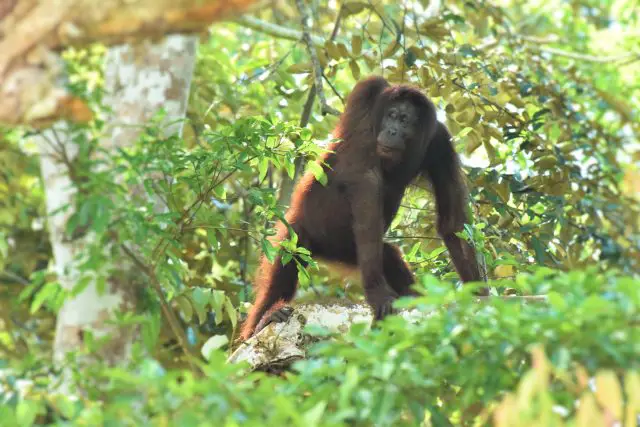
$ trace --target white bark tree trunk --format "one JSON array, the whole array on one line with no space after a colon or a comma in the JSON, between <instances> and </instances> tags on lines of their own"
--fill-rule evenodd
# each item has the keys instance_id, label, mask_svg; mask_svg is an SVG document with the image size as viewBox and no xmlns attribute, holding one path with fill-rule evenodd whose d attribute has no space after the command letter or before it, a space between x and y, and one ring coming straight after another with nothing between
<instances>
[{"instance_id":1,"label":"white bark tree trunk","mask_svg":"<svg viewBox=\"0 0 640 427\"><path fill-rule=\"evenodd\" d=\"M103 148L114 149L125 147L135 140L140 128L131 125L143 124L162 106L167 112L166 120L170 122L184 118L195 60L197 41L195 36L171 35L157 43L147 42L134 46L124 45L111 48L107 53L105 78L106 102L115 113L109 119L109 127L103 143ZM67 300L58 315L54 348L54 360L60 362L67 352L77 350L82 346L84 331L90 331L98 337L111 333L112 339L101 355L110 363L120 363L128 358L136 331L131 328L117 328L107 323L115 309L129 310L137 303L128 290L132 288L120 283L115 287L116 280L107 280L106 293L99 295L96 284L92 283L75 298ZM38 141L41 148L41 167L46 190L47 211L51 213L60 207L71 202L75 191L64 166L56 155L62 147L70 157L78 151L76 145L68 138L51 145L54 131L50 130ZM69 242L63 239L65 225L71 213L53 215L48 221L56 269L61 284L69 290L74 286L78 278L78 272L73 263L75 256L83 251L89 237L80 238ZM165 127L167 133L180 133L183 129L181 123ZM59 123L56 135L63 135L64 126Z\"/></svg>"}]
</instances>

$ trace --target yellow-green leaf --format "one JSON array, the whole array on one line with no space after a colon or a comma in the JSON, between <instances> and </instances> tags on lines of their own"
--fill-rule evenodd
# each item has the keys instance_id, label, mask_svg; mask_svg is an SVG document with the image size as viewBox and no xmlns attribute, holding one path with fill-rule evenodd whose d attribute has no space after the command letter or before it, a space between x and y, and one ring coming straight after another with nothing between
<instances>
[{"instance_id":1,"label":"yellow-green leaf","mask_svg":"<svg viewBox=\"0 0 640 427\"><path fill-rule=\"evenodd\" d=\"M352 76L353 76L355 80L359 80L361 74L360 69L356 61L355 60L351 60L350 62L349 60L349 66L351 70Z\"/></svg>"},{"instance_id":2,"label":"yellow-green leaf","mask_svg":"<svg viewBox=\"0 0 640 427\"><path fill-rule=\"evenodd\" d=\"M576 420L576 427L587 427L598 426L603 425L602 415L598 409L595 400L592 395L588 392L580 402L578 409Z\"/></svg>"},{"instance_id":3,"label":"yellow-green leaf","mask_svg":"<svg viewBox=\"0 0 640 427\"><path fill-rule=\"evenodd\" d=\"M501 181L501 182L495 185L494 189L497 194L504 203L508 203L510 196L510 192L508 184L505 179Z\"/></svg>"},{"instance_id":4,"label":"yellow-green leaf","mask_svg":"<svg viewBox=\"0 0 640 427\"><path fill-rule=\"evenodd\" d=\"M190 301L186 296L181 295L175 298L175 300L179 307L184 317L187 321L191 320L191 319L193 315L193 309L192 305Z\"/></svg>"},{"instance_id":5,"label":"yellow-green leaf","mask_svg":"<svg viewBox=\"0 0 640 427\"><path fill-rule=\"evenodd\" d=\"M628 372L625 376L625 391L627 398L627 402L625 420L625 427L635 427L635 422L637 415L640 410L640 374L637 372Z\"/></svg>"},{"instance_id":6,"label":"yellow-green leaf","mask_svg":"<svg viewBox=\"0 0 640 427\"><path fill-rule=\"evenodd\" d=\"M339 60L342 56L340 51L335 43L331 41L328 41L325 43L325 47L329 57L335 60Z\"/></svg>"},{"instance_id":7,"label":"yellow-green leaf","mask_svg":"<svg viewBox=\"0 0 640 427\"><path fill-rule=\"evenodd\" d=\"M351 40L352 44L352 53L357 56L361 54L362 48L362 40L361 36L357 35L353 35Z\"/></svg>"},{"instance_id":8,"label":"yellow-green leaf","mask_svg":"<svg viewBox=\"0 0 640 427\"><path fill-rule=\"evenodd\" d=\"M342 57L350 57L349 51L344 43L339 43L338 42L337 47Z\"/></svg>"},{"instance_id":9,"label":"yellow-green leaf","mask_svg":"<svg viewBox=\"0 0 640 427\"><path fill-rule=\"evenodd\" d=\"M536 165L540 168L545 170L553 168L557 163L557 159L556 156L552 155L546 155L536 160Z\"/></svg>"},{"instance_id":10,"label":"yellow-green leaf","mask_svg":"<svg viewBox=\"0 0 640 427\"><path fill-rule=\"evenodd\" d=\"M488 139L483 139L482 142L488 157L490 161L490 165L492 166L496 164L498 162L497 153L495 149Z\"/></svg>"},{"instance_id":11,"label":"yellow-green leaf","mask_svg":"<svg viewBox=\"0 0 640 427\"><path fill-rule=\"evenodd\" d=\"M233 328L235 328L237 323L237 312L230 299L229 298L225 298L224 307L225 305L225 310L231 322Z\"/></svg>"},{"instance_id":12,"label":"yellow-green leaf","mask_svg":"<svg viewBox=\"0 0 640 427\"><path fill-rule=\"evenodd\" d=\"M312 68L312 67L311 63L299 63L297 64L293 64L287 68L288 73L299 74L307 73L311 72Z\"/></svg>"},{"instance_id":13,"label":"yellow-green leaf","mask_svg":"<svg viewBox=\"0 0 640 427\"><path fill-rule=\"evenodd\" d=\"M222 347L228 343L228 337L225 335L214 335L207 340L201 348L201 352L205 359L209 360L212 351L216 350Z\"/></svg>"},{"instance_id":14,"label":"yellow-green leaf","mask_svg":"<svg viewBox=\"0 0 640 427\"><path fill-rule=\"evenodd\" d=\"M598 403L610 411L617 420L621 420L623 402L621 389L617 378L614 372L610 370L598 372L595 378L596 388L595 393Z\"/></svg>"},{"instance_id":15,"label":"yellow-green leaf","mask_svg":"<svg viewBox=\"0 0 640 427\"><path fill-rule=\"evenodd\" d=\"M348 2L343 5L343 12L344 16L347 16L359 13L365 9L365 8L369 8L367 4L363 2Z\"/></svg>"},{"instance_id":16,"label":"yellow-green leaf","mask_svg":"<svg viewBox=\"0 0 640 427\"><path fill-rule=\"evenodd\" d=\"M393 42L389 44L385 50L383 51L382 56L384 58L388 58L394 54L398 49L400 46L396 39Z\"/></svg>"},{"instance_id":17,"label":"yellow-green leaf","mask_svg":"<svg viewBox=\"0 0 640 427\"><path fill-rule=\"evenodd\" d=\"M514 267L511 265L499 265L495 268L494 272L495 276L499 278L506 278L514 276Z\"/></svg>"}]
</instances>

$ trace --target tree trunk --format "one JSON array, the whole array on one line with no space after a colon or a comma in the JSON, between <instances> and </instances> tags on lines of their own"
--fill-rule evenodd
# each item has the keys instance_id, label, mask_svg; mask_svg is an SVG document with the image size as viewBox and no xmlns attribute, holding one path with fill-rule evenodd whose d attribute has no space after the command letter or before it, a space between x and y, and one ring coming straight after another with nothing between
<instances>
[{"instance_id":1,"label":"tree trunk","mask_svg":"<svg viewBox=\"0 0 640 427\"><path fill-rule=\"evenodd\" d=\"M166 120L171 123L184 118L195 60L197 41L195 36L172 35L157 43L148 42L135 46L124 45L111 48L107 53L105 79L105 101L113 110L102 147L111 150L126 147L137 137L138 128L131 125L143 124L162 106L167 112ZM111 333L112 338L100 355L108 362L114 364L127 360L136 331L132 328L118 328L108 323L116 309L129 310L136 305L132 287L122 282L122 278L130 276L124 270L122 274L115 274L107 280L106 292L99 294L95 282L91 284L75 298L67 300L58 315L54 348L54 359L59 363L67 352L77 350L82 346L85 331L91 331L97 338ZM41 149L41 167L46 190L47 211L51 213L60 207L71 202L75 192L64 165L57 156L61 149L65 150L67 157L73 157L77 151L76 144L69 138L51 144L54 135L63 135L64 125L59 123L56 130L47 130L39 141ZM61 284L68 289L75 286L79 273L73 264L73 259L86 245L88 236L68 242L63 239L64 228L70 213L53 215L48 222L56 269ZM165 127L167 133L180 133L183 129L181 123ZM126 269L131 266L118 264L119 268Z\"/></svg>"}]
</instances>

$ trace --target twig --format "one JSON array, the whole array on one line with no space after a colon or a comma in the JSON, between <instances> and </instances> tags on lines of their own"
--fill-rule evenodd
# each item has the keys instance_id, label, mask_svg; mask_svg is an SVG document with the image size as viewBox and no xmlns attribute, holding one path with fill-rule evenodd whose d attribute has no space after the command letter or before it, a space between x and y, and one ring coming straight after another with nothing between
<instances>
[{"instance_id":1,"label":"twig","mask_svg":"<svg viewBox=\"0 0 640 427\"><path fill-rule=\"evenodd\" d=\"M314 78L316 90L320 103L321 111L322 115L332 114L333 115L340 115L340 112L328 105L324 92L322 78L323 74L322 67L319 60L310 34L309 17L309 13L302 0L295 0L301 17L302 31L302 39L306 45L313 65L314 73Z\"/></svg>"},{"instance_id":2,"label":"twig","mask_svg":"<svg viewBox=\"0 0 640 427\"><path fill-rule=\"evenodd\" d=\"M299 155L294 162L294 175L291 179L287 174L283 176L280 187L280 191L278 201L278 205L287 205L289 204L295 181L298 176L303 165L303 158ZM303 110L300 120L299 127L302 128L306 127L309 122L316 94L317 93L315 84L313 84L310 89Z\"/></svg>"},{"instance_id":3,"label":"twig","mask_svg":"<svg viewBox=\"0 0 640 427\"><path fill-rule=\"evenodd\" d=\"M389 237L390 239L405 240L403 239L410 240L418 240L416 239L423 240L444 240L440 237L432 236L424 236L420 235L416 236L408 236L400 235L398 236L393 236Z\"/></svg>"},{"instance_id":4,"label":"twig","mask_svg":"<svg viewBox=\"0 0 640 427\"><path fill-rule=\"evenodd\" d=\"M337 37L338 31L339 31L342 18L344 11L344 3L340 8L335 22L333 30L331 34L330 39L332 42Z\"/></svg>"},{"instance_id":5,"label":"twig","mask_svg":"<svg viewBox=\"0 0 640 427\"><path fill-rule=\"evenodd\" d=\"M627 61L631 59L640 60L640 52L632 52L619 55L609 56L598 56L566 51L551 47L547 47L536 44L529 44L528 47L546 53L587 62L602 63L614 63L622 61Z\"/></svg>"},{"instance_id":6,"label":"twig","mask_svg":"<svg viewBox=\"0 0 640 427\"><path fill-rule=\"evenodd\" d=\"M194 358L197 360L199 358L188 345L188 339L181 328L178 320L173 310L166 301L162 288L154 270L150 268L142 261L137 256L137 255L124 244L119 244L125 254L132 260L135 265L149 277L160 302L162 310L172 330L184 352L189 356ZM195 368L193 361L188 359L188 362L195 371Z\"/></svg>"},{"instance_id":7,"label":"twig","mask_svg":"<svg viewBox=\"0 0 640 427\"><path fill-rule=\"evenodd\" d=\"M246 15L235 19L235 22L243 26L263 33L274 37L288 40L297 41L303 38L303 34L301 31L284 27L268 22L259 19L251 16ZM313 44L318 47L324 47L324 40L322 37L315 35L310 35L310 39Z\"/></svg>"},{"instance_id":8,"label":"twig","mask_svg":"<svg viewBox=\"0 0 640 427\"><path fill-rule=\"evenodd\" d=\"M30 281L23 277L9 271L3 270L5 271L0 271L0 277L4 277L6 279L14 281L23 285L29 285Z\"/></svg>"},{"instance_id":9,"label":"twig","mask_svg":"<svg viewBox=\"0 0 640 427\"><path fill-rule=\"evenodd\" d=\"M280 187L280 192L278 202L279 205L288 205L293 191L294 183L299 175L303 165L304 159L301 157L297 157L294 164L294 177L290 179L288 175L284 175ZM303 128L307 126L310 120L311 115L317 92L315 82L310 88L307 99L304 105L303 111L300 120L299 127ZM329 40L331 41L335 40L339 31L344 8L342 6L335 21L334 27ZM344 105L344 99L338 92L328 79L323 74L323 78L329 85Z\"/></svg>"},{"instance_id":10,"label":"twig","mask_svg":"<svg viewBox=\"0 0 640 427\"><path fill-rule=\"evenodd\" d=\"M452 79L452 84L466 91L472 95L478 97L484 102L491 105L510 116L513 119L518 122L522 120L515 114L508 110L502 106L487 98L483 95L474 91L459 83L458 84L457 78Z\"/></svg>"},{"instance_id":11,"label":"twig","mask_svg":"<svg viewBox=\"0 0 640 427\"><path fill-rule=\"evenodd\" d=\"M339 98L343 105L345 102L344 98L335 87L331 81L325 76L324 77L323 75L324 79L330 87L335 95Z\"/></svg>"}]
</instances>

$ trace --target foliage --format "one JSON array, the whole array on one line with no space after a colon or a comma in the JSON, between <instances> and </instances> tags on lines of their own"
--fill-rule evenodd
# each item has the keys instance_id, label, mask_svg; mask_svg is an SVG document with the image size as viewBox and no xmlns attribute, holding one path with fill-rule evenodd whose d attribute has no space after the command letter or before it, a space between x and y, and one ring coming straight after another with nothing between
<instances>
[{"instance_id":1,"label":"foliage","mask_svg":"<svg viewBox=\"0 0 640 427\"><path fill-rule=\"evenodd\" d=\"M103 131L102 72L103 46L64 52L71 91L89 100L97 115L91 124L70 129L81 155L65 166L78 191L66 232L71 239L90 232L96 239L79 260L82 276L74 292L96 279L101 288L113 276L136 291L141 302L136 313L121 313L115 322L143 325L142 338L130 367L93 366L78 375L91 392L78 401L49 394L50 356L56 312L68 294L59 287L46 231L45 197L39 175L38 151L26 129L0 130L0 360L6 368L5 387L16 387L16 378L32 378L35 387L25 400L2 391L1 419L25 425L46 407L53 419L73 419L75 424L164 424L279 425L416 425L428 418L432 425L462 424L476 417L508 424L517 415L521 424L584 425L586 419L619 415L622 400L637 411L638 331L640 249L639 52L637 33L640 17L635 0L548 2L446 1L435 16L425 10L427 2L310 2L328 103L339 110L357 78L373 73L421 87L439 107L439 116L453 130L470 185L474 220L464 232L484 255L494 292L511 289L520 294L548 294L549 305L520 305L504 301L482 306L472 302L467 290L455 291L449 282L458 279L433 225L433 200L420 184L408 194L387 238L399 243L428 294L412 303L431 316L416 326L392 317L381 330L353 332L314 347L311 358L280 379L225 364L223 350L231 340L251 295L250 284L260 252L276 253L268 241L274 221L283 214L278 187L321 151L336 118L321 115L317 97L307 127L298 126L313 82L309 55L303 42L271 36L269 27L250 30L237 23L217 24L200 46L183 137L161 138L161 113L143 128L139 138L127 151L105 152L99 143ZM315 299L320 294L362 298L362 293L348 279L312 265L301 277L300 299ZM202 377L189 371L159 308L165 300L176 313L190 345L210 357ZM278 2L257 16L286 30L300 20L294 2ZM294 240L280 247L294 258L309 256ZM138 265L133 278L120 275L122 262ZM101 343L88 338L86 351L99 353ZM595 377L596 391L589 391L586 377ZM159 212L153 199L167 207Z\"/></svg>"},{"instance_id":2,"label":"foliage","mask_svg":"<svg viewBox=\"0 0 640 427\"><path fill-rule=\"evenodd\" d=\"M473 420L498 420L497 426L518 414L535 417L545 425L591 425L592 419L583 417L604 412L631 425L640 411L639 374L640 329L632 327L640 321L639 281L613 273L601 274L592 269L568 274L541 268L537 273L520 275L509 283L510 287L549 290L550 304L524 304L506 301L478 305L468 290L454 292L447 283L426 275L421 285L428 295L404 303L423 312L426 318L413 324L396 315L385 320L380 327L365 332L362 325L354 325L350 331L313 345L309 359L296 363L294 370L283 377L247 372L242 365L227 365L225 351L213 350L201 377L185 371L164 370L156 359L137 357L132 366L112 368L96 365L77 374L88 395L79 400L48 393L46 379L37 377L24 398L4 391L3 420L17 420L24 426L47 408L51 422L61 425L65 419L76 425L201 425L213 422L217 425L333 425L472 425ZM586 403L578 407L576 398Z\"/></svg>"}]
</instances>

